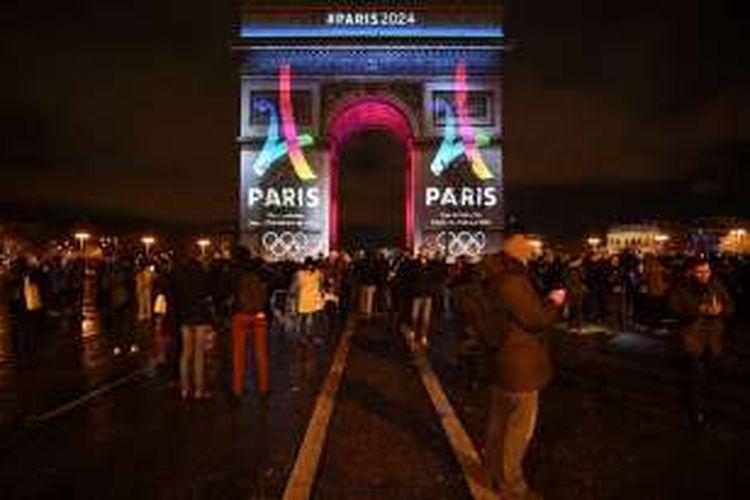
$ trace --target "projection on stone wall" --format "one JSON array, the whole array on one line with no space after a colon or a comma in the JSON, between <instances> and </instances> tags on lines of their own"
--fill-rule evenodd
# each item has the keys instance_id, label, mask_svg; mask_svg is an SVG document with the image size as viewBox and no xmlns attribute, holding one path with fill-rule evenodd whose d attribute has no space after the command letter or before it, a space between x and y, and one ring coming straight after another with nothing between
<instances>
[{"instance_id":1,"label":"projection on stone wall","mask_svg":"<svg viewBox=\"0 0 750 500\"><path fill-rule=\"evenodd\" d=\"M487 109L494 101L486 92L474 91L470 100L466 66L462 60L456 64L452 92L433 92L431 104L440 141L436 151L422 170L422 191L420 220L421 238L423 250L454 256L476 256L497 245L503 223L502 184L502 156L499 144L493 147L491 135L475 125L494 113Z\"/></svg>"},{"instance_id":2,"label":"projection on stone wall","mask_svg":"<svg viewBox=\"0 0 750 500\"><path fill-rule=\"evenodd\" d=\"M244 148L242 152L242 176L243 229L251 235L250 247L253 252L273 260L290 259L296 260L327 251L327 199L324 176L320 175L320 157L313 151L307 151L314 143L314 139L310 133L299 133L295 119L292 95L292 68L288 65L281 65L278 74L278 92L276 96L261 92L251 97L252 112L263 116L254 121L267 124L265 134L257 148Z\"/></svg>"}]
</instances>

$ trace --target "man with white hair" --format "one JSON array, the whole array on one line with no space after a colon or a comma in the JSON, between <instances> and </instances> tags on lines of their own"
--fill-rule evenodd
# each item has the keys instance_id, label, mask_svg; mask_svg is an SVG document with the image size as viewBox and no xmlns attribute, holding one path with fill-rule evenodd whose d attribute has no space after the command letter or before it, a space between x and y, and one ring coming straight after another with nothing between
<instances>
[{"instance_id":1,"label":"man with white hair","mask_svg":"<svg viewBox=\"0 0 750 500\"><path fill-rule=\"evenodd\" d=\"M552 367L543 334L557 319L565 298L565 290L553 290L545 300L536 291L528 274L527 266L534 253L534 247L522 228L516 224L510 224L506 229L501 253L487 257L484 261L486 298L491 305L497 332L497 349L493 354L494 364L491 393L491 402L485 446L485 464L490 479L505 500L539 498L538 494L530 490L523 473L522 462L535 429L538 409L538 393L551 379Z\"/></svg>"}]
</instances>

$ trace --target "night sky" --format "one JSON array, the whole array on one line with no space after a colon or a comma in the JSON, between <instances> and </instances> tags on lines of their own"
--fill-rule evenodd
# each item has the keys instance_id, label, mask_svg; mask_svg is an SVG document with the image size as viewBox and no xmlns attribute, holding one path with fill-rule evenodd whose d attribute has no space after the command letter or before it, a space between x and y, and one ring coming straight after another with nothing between
<instances>
[{"instance_id":1,"label":"night sky","mask_svg":"<svg viewBox=\"0 0 750 500\"><path fill-rule=\"evenodd\" d=\"M750 76L744 55L748 42L738 2L716 1L678 2L515 0L507 3L506 31L516 47L506 58L505 88L506 174L509 209L542 230L588 226L603 221L642 215L750 214L743 190L749 183L750 132L747 117ZM164 221L201 223L233 220L236 212L238 166L235 159L238 79L230 47L236 15L231 2L186 0L133 1L95 0L61 2L13 0L0 16L2 73L0 99L0 200L5 205L32 211L41 207L135 215Z\"/></svg>"}]
</instances>

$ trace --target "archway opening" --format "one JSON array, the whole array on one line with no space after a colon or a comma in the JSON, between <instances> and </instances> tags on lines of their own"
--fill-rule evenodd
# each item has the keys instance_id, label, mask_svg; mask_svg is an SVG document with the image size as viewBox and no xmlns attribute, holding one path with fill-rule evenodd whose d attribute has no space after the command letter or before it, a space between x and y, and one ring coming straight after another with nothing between
<instances>
[{"instance_id":1,"label":"archway opening","mask_svg":"<svg viewBox=\"0 0 750 500\"><path fill-rule=\"evenodd\" d=\"M401 247L404 242L405 229L404 225L403 208L406 192L403 171L408 161L407 145L387 129L373 129L361 130L349 136L342 145L339 155L339 246L345 250Z\"/></svg>"},{"instance_id":2,"label":"archway opening","mask_svg":"<svg viewBox=\"0 0 750 500\"><path fill-rule=\"evenodd\" d=\"M366 96L347 102L335 109L328 127L328 149L330 172L330 249L337 249L345 245L349 248L353 241L355 247L394 246L411 249L413 245L414 217L414 190L417 159L414 142L413 122L401 106L387 96ZM352 171L343 174L344 186L340 191L340 176L345 167ZM346 232L346 242L340 238L340 232L343 228ZM368 207L363 202L368 199L374 203ZM355 203L349 210L343 203ZM364 200L357 194L363 194L367 190Z\"/></svg>"}]
</instances>

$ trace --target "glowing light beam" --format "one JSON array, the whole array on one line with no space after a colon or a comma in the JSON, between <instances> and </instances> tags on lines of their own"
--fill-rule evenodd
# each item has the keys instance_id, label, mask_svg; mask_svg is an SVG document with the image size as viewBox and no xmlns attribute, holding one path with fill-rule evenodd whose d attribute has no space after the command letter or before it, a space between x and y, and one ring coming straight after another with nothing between
<instances>
[{"instance_id":1,"label":"glowing light beam","mask_svg":"<svg viewBox=\"0 0 750 500\"><path fill-rule=\"evenodd\" d=\"M471 162L472 170L477 177L482 180L490 179L494 177L493 173L489 170L480 153L476 143L473 128L469 125L467 101L466 66L464 61L460 61L456 66L455 79L455 95L458 117L458 121L460 134L463 140L467 156Z\"/></svg>"},{"instance_id":2,"label":"glowing light beam","mask_svg":"<svg viewBox=\"0 0 750 500\"><path fill-rule=\"evenodd\" d=\"M280 66L279 85L282 128L289 152L289 156L295 171L298 177L303 180L312 180L317 177L310 167L302 151L293 115L291 92L291 67L287 64Z\"/></svg>"},{"instance_id":3,"label":"glowing light beam","mask_svg":"<svg viewBox=\"0 0 750 500\"><path fill-rule=\"evenodd\" d=\"M281 110L281 119L273 102L267 99L260 98L253 103L255 109L270 116L265 140L260 152L255 158L251 167L258 176L263 176L268 172L275 162L287 155L289 156L297 176L303 180L311 180L316 178L300 148L312 145L315 139L309 134L298 135L292 112L291 87L291 71L288 64L280 69L280 82L279 87Z\"/></svg>"}]
</instances>

